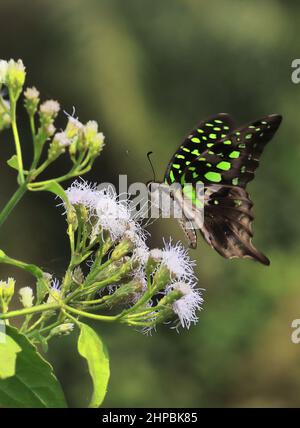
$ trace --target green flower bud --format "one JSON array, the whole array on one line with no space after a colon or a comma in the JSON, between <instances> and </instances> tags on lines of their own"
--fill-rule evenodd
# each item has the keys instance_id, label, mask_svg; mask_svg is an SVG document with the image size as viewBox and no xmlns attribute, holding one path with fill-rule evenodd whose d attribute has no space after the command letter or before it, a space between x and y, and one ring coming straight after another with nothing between
<instances>
[{"instance_id":1,"label":"green flower bud","mask_svg":"<svg viewBox=\"0 0 300 428\"><path fill-rule=\"evenodd\" d=\"M127 254L131 251L132 251L134 247L134 243L132 241L129 237L126 237L116 246L111 255L111 259L115 261L119 260L121 258Z\"/></svg>"},{"instance_id":2,"label":"green flower bud","mask_svg":"<svg viewBox=\"0 0 300 428\"><path fill-rule=\"evenodd\" d=\"M11 92L14 99L16 100L19 96L22 90L25 80L26 74L24 65L22 61L23 60L14 61L12 58L8 63L6 72L6 76L5 83L8 87Z\"/></svg>"},{"instance_id":3,"label":"green flower bud","mask_svg":"<svg viewBox=\"0 0 300 428\"><path fill-rule=\"evenodd\" d=\"M120 285L114 292L114 293L110 295L108 300L106 302L110 309L111 308L116 305L128 303L134 301L137 295L138 294L142 292L144 288L144 285L142 281L137 280L133 280L125 284Z\"/></svg>"},{"instance_id":4,"label":"green flower bud","mask_svg":"<svg viewBox=\"0 0 300 428\"><path fill-rule=\"evenodd\" d=\"M72 227L74 231L77 230L78 226L78 221L76 209L72 206L74 205L69 205L67 208L67 223L72 226Z\"/></svg>"},{"instance_id":5,"label":"green flower bud","mask_svg":"<svg viewBox=\"0 0 300 428\"><path fill-rule=\"evenodd\" d=\"M0 308L2 312L6 312L8 308L8 306L14 294L15 286L15 282L14 278L9 277L7 281L0 281Z\"/></svg>"},{"instance_id":6,"label":"green flower bud","mask_svg":"<svg viewBox=\"0 0 300 428\"><path fill-rule=\"evenodd\" d=\"M149 257L145 268L146 272L146 275L149 276L152 274L160 263L162 259L162 251L159 249L154 249L150 251Z\"/></svg>"},{"instance_id":7,"label":"green flower bud","mask_svg":"<svg viewBox=\"0 0 300 428\"><path fill-rule=\"evenodd\" d=\"M0 102L0 130L2 130L9 127L11 124L11 117L9 112L10 110L10 103L2 99L2 103L8 108L6 109L4 108Z\"/></svg>"},{"instance_id":8,"label":"green flower bud","mask_svg":"<svg viewBox=\"0 0 300 428\"><path fill-rule=\"evenodd\" d=\"M153 279L153 290L155 293L164 289L171 279L171 274L169 270L166 265L161 265L155 273Z\"/></svg>"},{"instance_id":9,"label":"green flower bud","mask_svg":"<svg viewBox=\"0 0 300 428\"><path fill-rule=\"evenodd\" d=\"M71 140L78 136L82 131L83 127L83 124L77 119L70 116L69 117L69 118L65 131L67 138Z\"/></svg>"}]
</instances>

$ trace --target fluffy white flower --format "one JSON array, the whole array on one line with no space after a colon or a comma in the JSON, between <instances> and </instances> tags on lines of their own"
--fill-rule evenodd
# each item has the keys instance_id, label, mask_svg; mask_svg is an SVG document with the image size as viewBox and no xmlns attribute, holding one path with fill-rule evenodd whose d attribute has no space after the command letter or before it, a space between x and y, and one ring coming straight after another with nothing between
<instances>
[{"instance_id":1,"label":"fluffy white flower","mask_svg":"<svg viewBox=\"0 0 300 428\"><path fill-rule=\"evenodd\" d=\"M138 261L142 267L147 263L149 256L149 249L145 243L143 243L143 244L136 247L133 252L133 259Z\"/></svg>"},{"instance_id":2,"label":"fluffy white flower","mask_svg":"<svg viewBox=\"0 0 300 428\"><path fill-rule=\"evenodd\" d=\"M97 222L95 227L99 230L100 228L109 232L112 240L117 240L123 236L128 229L129 225L132 221L130 212L127 201L118 201L117 196L112 190L108 189L106 190L98 191L96 206L95 207Z\"/></svg>"},{"instance_id":3,"label":"fluffy white flower","mask_svg":"<svg viewBox=\"0 0 300 428\"><path fill-rule=\"evenodd\" d=\"M174 290L180 291L182 293L182 297L175 301L172 305L173 310L177 315L183 328L185 327L189 330L191 323L196 324L198 320L198 317L196 313L197 310L200 310L203 302L203 298L201 296L201 292L199 289L195 288L195 284L191 282L176 282L169 285L166 290L166 294Z\"/></svg>"},{"instance_id":4,"label":"fluffy white flower","mask_svg":"<svg viewBox=\"0 0 300 428\"><path fill-rule=\"evenodd\" d=\"M34 298L33 291L31 287L24 287L19 290L20 300L24 308L29 308L33 306L33 302Z\"/></svg>"},{"instance_id":5,"label":"fluffy white flower","mask_svg":"<svg viewBox=\"0 0 300 428\"><path fill-rule=\"evenodd\" d=\"M40 105L40 111L44 114L52 116L56 115L59 111L60 110L60 106L58 102L54 100L48 100L46 101Z\"/></svg>"},{"instance_id":6,"label":"fluffy white flower","mask_svg":"<svg viewBox=\"0 0 300 428\"><path fill-rule=\"evenodd\" d=\"M171 238L169 242L164 241L165 247L162 251L162 255L161 256L162 260L162 264L166 265L171 273L177 277L177 279L181 279L190 280L194 278L194 273L193 268L195 265L195 261L191 260L186 249L179 241L173 246Z\"/></svg>"},{"instance_id":7,"label":"fluffy white flower","mask_svg":"<svg viewBox=\"0 0 300 428\"><path fill-rule=\"evenodd\" d=\"M67 196L69 201L72 205L76 205L81 204L85 206L90 209L95 209L95 208L99 194L95 184L91 184L82 179L73 182L69 188L66 191Z\"/></svg>"}]
</instances>

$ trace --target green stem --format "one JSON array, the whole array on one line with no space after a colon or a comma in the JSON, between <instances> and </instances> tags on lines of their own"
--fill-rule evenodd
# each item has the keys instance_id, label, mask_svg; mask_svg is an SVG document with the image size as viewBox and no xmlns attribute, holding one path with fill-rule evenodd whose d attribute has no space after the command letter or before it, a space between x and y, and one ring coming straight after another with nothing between
<instances>
[{"instance_id":1,"label":"green stem","mask_svg":"<svg viewBox=\"0 0 300 428\"><path fill-rule=\"evenodd\" d=\"M22 155L21 147L18 130L16 120L16 102L12 95L10 90L11 110L11 118L12 124L11 122L14 139L18 165L19 179L19 183L22 184L25 182Z\"/></svg>"},{"instance_id":2,"label":"green stem","mask_svg":"<svg viewBox=\"0 0 300 428\"><path fill-rule=\"evenodd\" d=\"M11 212L23 196L27 190L26 182L20 186L12 196L3 209L0 214L0 228Z\"/></svg>"},{"instance_id":3,"label":"green stem","mask_svg":"<svg viewBox=\"0 0 300 428\"><path fill-rule=\"evenodd\" d=\"M30 308L27 308L9 312L4 314L0 314L0 319L8 319L10 318L22 316L35 313L43 312L51 310L55 310L60 309L61 305L54 303L52 304L48 303L50 304L45 304L34 306Z\"/></svg>"},{"instance_id":4,"label":"green stem","mask_svg":"<svg viewBox=\"0 0 300 428\"><path fill-rule=\"evenodd\" d=\"M68 312L69 312L88 318L96 320L104 321L109 322L113 322L117 320L118 320L119 317L117 316L111 316L97 315L86 312L79 310L76 309L66 305L63 305L64 309Z\"/></svg>"},{"instance_id":5,"label":"green stem","mask_svg":"<svg viewBox=\"0 0 300 428\"><path fill-rule=\"evenodd\" d=\"M1 250L0 259L0 263L9 264L24 270L28 272L32 275L38 279L42 278L43 276L43 271L37 266L32 264L28 264L19 260L11 258L8 256L2 251Z\"/></svg>"}]
</instances>

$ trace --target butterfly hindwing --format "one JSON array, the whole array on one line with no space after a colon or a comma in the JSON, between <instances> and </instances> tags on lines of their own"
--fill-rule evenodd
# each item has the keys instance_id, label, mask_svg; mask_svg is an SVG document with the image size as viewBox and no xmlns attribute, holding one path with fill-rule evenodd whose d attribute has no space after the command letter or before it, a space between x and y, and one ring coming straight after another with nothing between
<instances>
[{"instance_id":1,"label":"butterfly hindwing","mask_svg":"<svg viewBox=\"0 0 300 428\"><path fill-rule=\"evenodd\" d=\"M187 137L175 153L170 161L165 174L164 180L167 184L171 184L175 182L180 182L180 178L183 172L201 153L215 144L221 139L226 137L234 128L234 122L230 115L223 113L217 115L201 122Z\"/></svg>"},{"instance_id":2,"label":"butterfly hindwing","mask_svg":"<svg viewBox=\"0 0 300 428\"><path fill-rule=\"evenodd\" d=\"M201 230L204 239L220 254L226 258L252 258L266 265L270 263L267 257L254 247L251 241L253 236L252 229L252 221L254 217L252 211L253 204L247 192L242 187L234 186L212 185L211 193L207 198L204 211L204 224Z\"/></svg>"}]
</instances>

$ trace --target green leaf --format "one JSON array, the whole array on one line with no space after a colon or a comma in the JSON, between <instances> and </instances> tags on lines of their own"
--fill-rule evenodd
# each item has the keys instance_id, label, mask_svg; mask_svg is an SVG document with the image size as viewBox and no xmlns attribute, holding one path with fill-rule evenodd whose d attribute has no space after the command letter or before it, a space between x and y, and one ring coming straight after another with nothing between
<instances>
[{"instance_id":1,"label":"green leaf","mask_svg":"<svg viewBox=\"0 0 300 428\"><path fill-rule=\"evenodd\" d=\"M53 372L53 370L49 363L45 361L26 337L20 333L14 328L6 326L6 332L8 337L16 343L20 347L21 352L17 353L15 375L6 379L0 379L0 407L17 408L60 408L67 407L62 389ZM9 351L8 345L4 343L4 354ZM6 343L12 343L9 339Z\"/></svg>"},{"instance_id":2,"label":"green leaf","mask_svg":"<svg viewBox=\"0 0 300 428\"><path fill-rule=\"evenodd\" d=\"M7 160L7 164L12 168L18 171L18 160L16 155L14 154L11 158Z\"/></svg>"},{"instance_id":3,"label":"green leaf","mask_svg":"<svg viewBox=\"0 0 300 428\"><path fill-rule=\"evenodd\" d=\"M4 333L6 327L2 321L0 321L0 363L1 361L0 368L0 379L5 379L14 376L15 372L17 355L21 350L20 346L14 341L11 337Z\"/></svg>"},{"instance_id":4,"label":"green leaf","mask_svg":"<svg viewBox=\"0 0 300 428\"><path fill-rule=\"evenodd\" d=\"M105 397L107 391L107 387L110 375L109 360L108 354L105 346L100 338L92 328L85 324L81 323L80 334L78 341L78 348L79 354L87 360L89 370L93 383L93 395L89 407L94 408L98 408L102 403Z\"/></svg>"},{"instance_id":5,"label":"green leaf","mask_svg":"<svg viewBox=\"0 0 300 428\"><path fill-rule=\"evenodd\" d=\"M18 171L19 169L18 163L18 159L16 154L14 154L11 158L7 160L7 164L12 168ZM28 171L24 170L23 172L26 174L28 174Z\"/></svg>"},{"instance_id":6,"label":"green leaf","mask_svg":"<svg viewBox=\"0 0 300 428\"><path fill-rule=\"evenodd\" d=\"M58 196L66 203L68 203L68 199L66 194L62 186L57 182L53 180L54 181L50 181L42 186L39 190L46 191L53 193Z\"/></svg>"}]
</instances>

